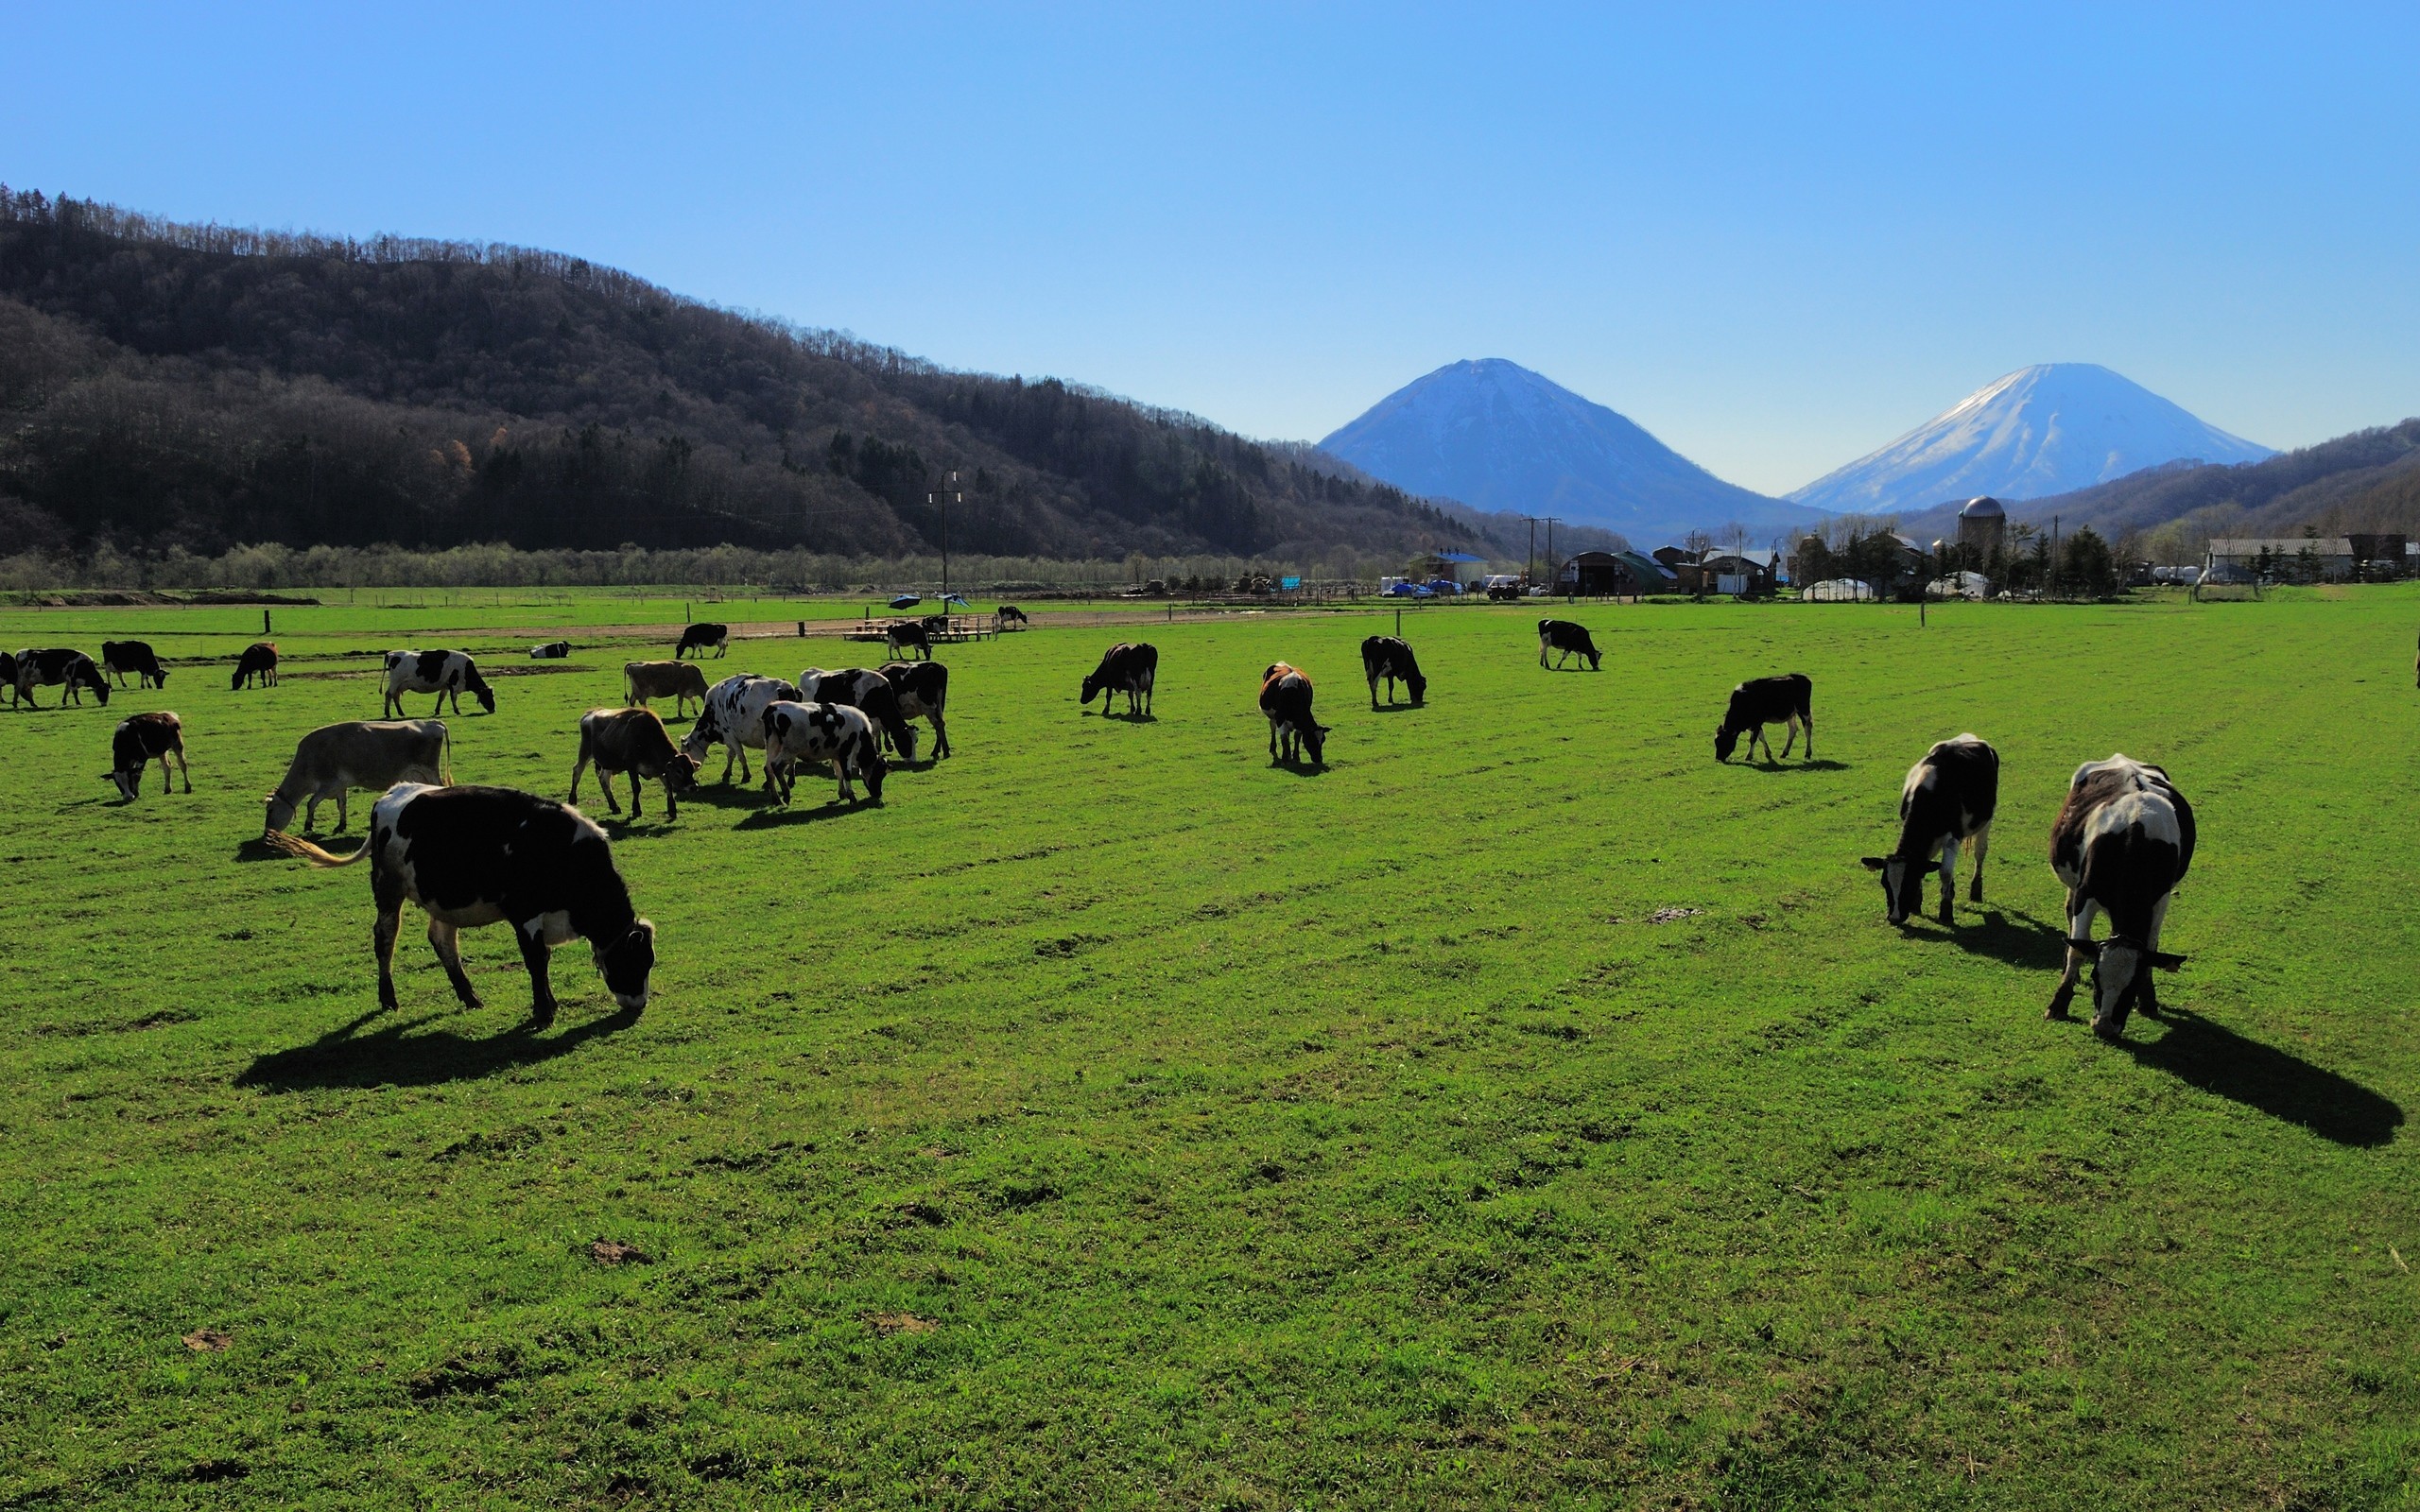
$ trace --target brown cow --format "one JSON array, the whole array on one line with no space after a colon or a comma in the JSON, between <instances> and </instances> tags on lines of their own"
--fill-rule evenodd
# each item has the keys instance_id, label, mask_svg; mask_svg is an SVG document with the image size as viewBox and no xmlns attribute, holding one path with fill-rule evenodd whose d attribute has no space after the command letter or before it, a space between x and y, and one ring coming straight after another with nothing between
<instances>
[{"instance_id":1,"label":"brown cow","mask_svg":"<svg viewBox=\"0 0 2420 1512\"><path fill-rule=\"evenodd\" d=\"M659 716L645 708L602 709L590 710L579 719L580 742L568 801L576 803L581 777L591 763L595 763L611 813L620 813L612 784L615 775L630 773L632 798L631 817L641 817L641 779L659 779L664 782L667 818L677 818L677 793L694 787L700 762L676 747Z\"/></svg>"}]
</instances>

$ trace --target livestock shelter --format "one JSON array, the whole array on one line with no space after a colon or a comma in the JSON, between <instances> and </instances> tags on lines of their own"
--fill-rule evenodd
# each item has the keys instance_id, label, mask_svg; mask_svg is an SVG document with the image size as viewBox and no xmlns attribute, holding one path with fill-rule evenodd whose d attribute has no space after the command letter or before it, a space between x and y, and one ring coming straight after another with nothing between
<instances>
[{"instance_id":1,"label":"livestock shelter","mask_svg":"<svg viewBox=\"0 0 2420 1512\"><path fill-rule=\"evenodd\" d=\"M2257 579L2312 582L2343 582L2356 577L2356 558L2353 541L2347 537L2217 538L2209 541L2204 575L2206 580L2222 583L2252 581Z\"/></svg>"},{"instance_id":2,"label":"livestock shelter","mask_svg":"<svg viewBox=\"0 0 2420 1512\"><path fill-rule=\"evenodd\" d=\"M1709 550L1698 561L1701 581L1709 584L1716 593L1739 596L1759 596L1770 594L1775 587L1780 568L1779 555L1772 550Z\"/></svg>"},{"instance_id":3,"label":"livestock shelter","mask_svg":"<svg viewBox=\"0 0 2420 1512\"><path fill-rule=\"evenodd\" d=\"M1873 602L1876 595L1871 585L1859 579L1833 578L1808 585L1801 591L1801 600L1810 602Z\"/></svg>"},{"instance_id":4,"label":"livestock shelter","mask_svg":"<svg viewBox=\"0 0 2420 1512\"><path fill-rule=\"evenodd\" d=\"M1618 596L1661 592L1672 586L1671 577L1656 562L1634 552L1613 553L1587 550L1566 559L1558 570L1554 581L1554 593L1566 596Z\"/></svg>"}]
</instances>

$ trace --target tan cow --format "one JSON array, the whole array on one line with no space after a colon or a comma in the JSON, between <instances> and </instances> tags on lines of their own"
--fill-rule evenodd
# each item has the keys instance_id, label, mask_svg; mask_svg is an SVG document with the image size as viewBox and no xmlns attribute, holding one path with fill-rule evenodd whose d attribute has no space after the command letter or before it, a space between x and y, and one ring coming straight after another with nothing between
<instances>
[{"instance_id":1,"label":"tan cow","mask_svg":"<svg viewBox=\"0 0 2420 1512\"><path fill-rule=\"evenodd\" d=\"M628 662L624 668L626 683L626 701L632 706L643 706L655 696L673 696L676 700L676 718L685 713L685 701L695 699L702 706L708 689L702 668L687 661Z\"/></svg>"}]
</instances>

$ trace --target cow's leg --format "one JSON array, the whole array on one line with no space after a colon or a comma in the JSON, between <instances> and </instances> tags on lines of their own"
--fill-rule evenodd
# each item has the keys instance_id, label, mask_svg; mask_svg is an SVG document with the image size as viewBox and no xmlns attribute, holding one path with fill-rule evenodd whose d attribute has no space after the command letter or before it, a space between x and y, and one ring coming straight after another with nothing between
<instances>
[{"instance_id":1,"label":"cow's leg","mask_svg":"<svg viewBox=\"0 0 2420 1512\"><path fill-rule=\"evenodd\" d=\"M343 833L349 826L349 787L339 789L335 798L338 816L337 833Z\"/></svg>"},{"instance_id":2,"label":"cow's leg","mask_svg":"<svg viewBox=\"0 0 2420 1512\"><path fill-rule=\"evenodd\" d=\"M1272 717L1269 722L1270 728L1269 750L1272 763L1280 761L1279 747L1279 723Z\"/></svg>"},{"instance_id":3,"label":"cow's leg","mask_svg":"<svg viewBox=\"0 0 2420 1512\"><path fill-rule=\"evenodd\" d=\"M576 805L581 780L592 759L591 754L584 745L576 761L574 772L567 796L566 802ZM610 782L607 783L607 793L609 804L612 800ZM600 766L600 781L604 775Z\"/></svg>"},{"instance_id":4,"label":"cow's leg","mask_svg":"<svg viewBox=\"0 0 2420 1512\"><path fill-rule=\"evenodd\" d=\"M2045 1016L2053 1019L2066 1019L2069 1017L2068 1009L2086 957L2070 944L2066 951L2063 974ZM2088 900L2078 901L2071 895L2067 915L2066 939L2071 940L2088 939L2092 921L2098 912L2098 904Z\"/></svg>"},{"instance_id":5,"label":"cow's leg","mask_svg":"<svg viewBox=\"0 0 2420 1512\"><path fill-rule=\"evenodd\" d=\"M1378 689L1379 676L1373 674L1369 679L1369 684L1371 703L1374 713L1379 709ZM1392 681L1389 679L1389 696L1391 701L1392 695Z\"/></svg>"},{"instance_id":6,"label":"cow's leg","mask_svg":"<svg viewBox=\"0 0 2420 1512\"><path fill-rule=\"evenodd\" d=\"M2156 974L2149 957L2159 950L2159 941L2170 898L2165 895L2153 906L2151 922L2146 940L2146 951L2140 970L2143 983L2137 1003L2142 1011L2153 1018L2161 1017L2155 983Z\"/></svg>"},{"instance_id":7,"label":"cow's leg","mask_svg":"<svg viewBox=\"0 0 2420 1512\"><path fill-rule=\"evenodd\" d=\"M373 874L373 895L377 909L373 931L373 949L378 970L381 1008L391 1010L397 1007L398 1000L392 975L392 959L400 927L400 916L404 899L400 884L383 882Z\"/></svg>"},{"instance_id":8,"label":"cow's leg","mask_svg":"<svg viewBox=\"0 0 2420 1512\"><path fill-rule=\"evenodd\" d=\"M631 788L632 798L631 812L632 819L643 817L641 803L642 782L641 775L635 768L628 774ZM600 781L605 782L610 799L611 789L610 780L605 778L600 769Z\"/></svg>"},{"instance_id":9,"label":"cow's leg","mask_svg":"<svg viewBox=\"0 0 2420 1512\"><path fill-rule=\"evenodd\" d=\"M936 709L929 717L934 729L936 740L934 757L937 760L951 753L949 747L942 713Z\"/></svg>"},{"instance_id":10,"label":"cow's leg","mask_svg":"<svg viewBox=\"0 0 2420 1512\"><path fill-rule=\"evenodd\" d=\"M667 819L677 819L677 799L671 783L667 775L662 779L665 785L665 803ZM634 794L633 813L636 816L636 801ZM634 785L637 780L634 774L633 780Z\"/></svg>"},{"instance_id":11,"label":"cow's leg","mask_svg":"<svg viewBox=\"0 0 2420 1512\"><path fill-rule=\"evenodd\" d=\"M1979 904L1983 899L1982 873L1989 844L1990 825L1986 824L1975 832L1971 841L1973 854L1969 888L1969 902Z\"/></svg>"},{"instance_id":12,"label":"cow's leg","mask_svg":"<svg viewBox=\"0 0 2420 1512\"><path fill-rule=\"evenodd\" d=\"M1800 717L1804 727L1806 738L1805 759L1811 762L1815 757L1813 743L1813 730L1811 712L1802 712Z\"/></svg>"},{"instance_id":13,"label":"cow's leg","mask_svg":"<svg viewBox=\"0 0 2420 1512\"><path fill-rule=\"evenodd\" d=\"M1795 746L1798 734L1798 720L1794 712L1786 718L1786 741L1782 755L1786 758Z\"/></svg>"},{"instance_id":14,"label":"cow's leg","mask_svg":"<svg viewBox=\"0 0 2420 1512\"><path fill-rule=\"evenodd\" d=\"M1943 845L1939 862L1940 883L1940 894L1938 917L1941 923L1947 925L1954 923L1953 902L1955 890L1955 871L1960 845L1959 840L1953 836Z\"/></svg>"},{"instance_id":15,"label":"cow's leg","mask_svg":"<svg viewBox=\"0 0 2420 1512\"><path fill-rule=\"evenodd\" d=\"M432 916L426 936L459 1000L467 1006L476 1008L484 1005L464 971L458 954L458 930Z\"/></svg>"},{"instance_id":16,"label":"cow's leg","mask_svg":"<svg viewBox=\"0 0 2420 1512\"><path fill-rule=\"evenodd\" d=\"M549 972L551 952L544 937L544 928L541 919L533 919L514 925L514 933L532 987L531 1021L534 1027L544 1029L551 1024L556 1015L556 1002L551 991Z\"/></svg>"}]
</instances>

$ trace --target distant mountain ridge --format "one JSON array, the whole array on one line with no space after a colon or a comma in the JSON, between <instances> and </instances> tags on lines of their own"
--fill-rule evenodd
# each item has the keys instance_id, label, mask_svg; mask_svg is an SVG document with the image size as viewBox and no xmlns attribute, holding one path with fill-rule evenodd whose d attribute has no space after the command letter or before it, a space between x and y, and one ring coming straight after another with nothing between
<instances>
[{"instance_id":1,"label":"distant mountain ridge","mask_svg":"<svg viewBox=\"0 0 2420 1512\"><path fill-rule=\"evenodd\" d=\"M1322 440L1321 448L1412 494L1454 499L1479 510L1556 515L1576 524L1610 530L1650 546L1737 521L1757 541L1822 520L1823 511L1780 501L1723 481L1668 447L1627 418L1503 358L1449 363L1397 390Z\"/></svg>"},{"instance_id":2,"label":"distant mountain ridge","mask_svg":"<svg viewBox=\"0 0 2420 1512\"><path fill-rule=\"evenodd\" d=\"M2056 363L2020 369L1982 387L1939 416L1877 450L1787 495L1789 500L1837 512L1900 513L1980 495L2025 501L2092 487L2152 467L2187 460L2216 465L2257 461L2274 455L2272 450L2209 425L2167 400L2097 363Z\"/></svg>"}]
</instances>

